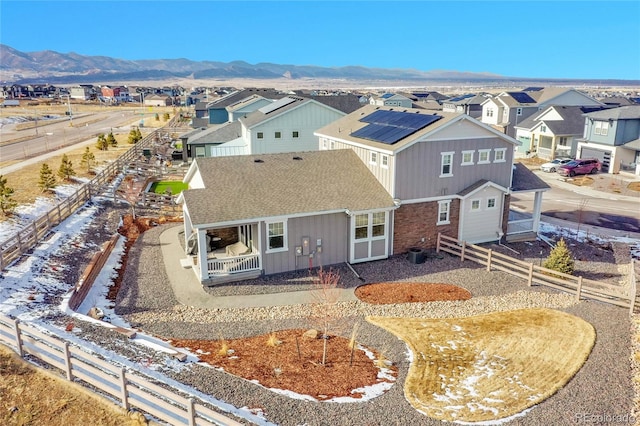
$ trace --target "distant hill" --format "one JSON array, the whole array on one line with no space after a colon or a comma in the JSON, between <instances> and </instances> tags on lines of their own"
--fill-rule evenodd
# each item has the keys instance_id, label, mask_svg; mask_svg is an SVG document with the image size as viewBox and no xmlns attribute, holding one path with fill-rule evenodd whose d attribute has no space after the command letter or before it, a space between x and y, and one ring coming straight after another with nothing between
<instances>
[{"instance_id":1,"label":"distant hill","mask_svg":"<svg viewBox=\"0 0 640 426\"><path fill-rule=\"evenodd\" d=\"M22 52L0 43L0 81L4 84L72 84L101 82L156 81L185 78L196 80L215 79L287 79L292 81L301 80L330 80L392 82L400 81L422 83L426 82L491 84L505 82L535 82L553 84L585 84L592 83L613 85L638 84L638 80L580 80L558 79L533 79L521 77L507 77L495 74L445 70L430 70L369 68L360 66L328 67L265 63L251 64L241 61L236 61L227 63L214 61L194 61L183 58L174 59L126 60L102 56L86 56L71 52L66 54L48 50L35 52Z\"/></svg>"}]
</instances>

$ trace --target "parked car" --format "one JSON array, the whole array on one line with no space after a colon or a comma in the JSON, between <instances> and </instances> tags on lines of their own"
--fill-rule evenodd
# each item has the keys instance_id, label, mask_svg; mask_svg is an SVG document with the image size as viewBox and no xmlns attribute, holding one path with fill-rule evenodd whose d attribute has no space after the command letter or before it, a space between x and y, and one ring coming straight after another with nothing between
<instances>
[{"instance_id":1,"label":"parked car","mask_svg":"<svg viewBox=\"0 0 640 426\"><path fill-rule=\"evenodd\" d=\"M559 174L562 176L568 176L572 177L579 174L595 174L601 170L601 162L597 159L576 159L558 167L557 172Z\"/></svg>"},{"instance_id":2,"label":"parked car","mask_svg":"<svg viewBox=\"0 0 640 426\"><path fill-rule=\"evenodd\" d=\"M557 171L558 167L572 161L572 159L568 158L557 158L541 165L540 168L543 172L550 172L554 173Z\"/></svg>"}]
</instances>

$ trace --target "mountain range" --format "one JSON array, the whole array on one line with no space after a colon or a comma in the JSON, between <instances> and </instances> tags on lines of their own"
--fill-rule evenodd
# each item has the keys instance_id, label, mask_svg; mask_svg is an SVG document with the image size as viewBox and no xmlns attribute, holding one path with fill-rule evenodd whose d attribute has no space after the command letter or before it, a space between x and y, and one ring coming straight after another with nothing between
<instances>
[{"instance_id":1,"label":"mountain range","mask_svg":"<svg viewBox=\"0 0 640 426\"><path fill-rule=\"evenodd\" d=\"M6 84L73 84L102 82L149 81L186 78L195 80L244 78L257 79L288 79L292 80L313 79L330 79L360 81L401 81L414 82L436 81L440 83L453 82L473 82L530 81L532 79L506 77L495 74L441 70L422 71L413 69L396 69L370 68L358 66L332 67L289 65L266 63L251 64L241 61L226 62L210 61L193 61L185 58L173 59L126 60L103 56L88 56L75 53L64 53L48 50L33 52L22 52L0 43L0 81ZM557 84L563 81L549 79L545 80L537 79L535 81L553 81Z\"/></svg>"}]
</instances>

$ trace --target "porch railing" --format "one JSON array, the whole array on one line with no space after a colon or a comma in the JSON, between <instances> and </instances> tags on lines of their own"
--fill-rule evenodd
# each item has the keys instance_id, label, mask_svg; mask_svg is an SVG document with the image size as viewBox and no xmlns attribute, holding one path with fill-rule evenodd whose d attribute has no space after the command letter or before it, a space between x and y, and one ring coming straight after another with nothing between
<instances>
[{"instance_id":1,"label":"porch railing","mask_svg":"<svg viewBox=\"0 0 640 426\"><path fill-rule=\"evenodd\" d=\"M210 278L214 278L217 276L223 276L231 274L252 271L260 269L260 258L259 253L252 253L252 254L223 258L216 258L208 259L207 262L208 273Z\"/></svg>"},{"instance_id":2,"label":"porch railing","mask_svg":"<svg viewBox=\"0 0 640 426\"><path fill-rule=\"evenodd\" d=\"M532 218L527 219L523 219L511 221L508 222L507 231L507 235L530 232L534 231L533 227L534 223Z\"/></svg>"}]
</instances>

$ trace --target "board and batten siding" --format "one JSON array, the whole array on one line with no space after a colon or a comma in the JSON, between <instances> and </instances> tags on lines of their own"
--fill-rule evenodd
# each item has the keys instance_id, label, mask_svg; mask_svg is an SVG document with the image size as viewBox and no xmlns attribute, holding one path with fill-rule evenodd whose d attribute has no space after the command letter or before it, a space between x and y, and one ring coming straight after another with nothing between
<instances>
[{"instance_id":1,"label":"board and batten siding","mask_svg":"<svg viewBox=\"0 0 640 426\"><path fill-rule=\"evenodd\" d=\"M315 253L312 260L313 267L342 263L348 260L349 222L349 217L344 213L333 213L287 219L287 236L288 250L282 252L266 253L268 240L267 235L267 228L265 222L261 222L260 227L262 245L261 249L264 273L268 275L278 273L309 268L309 256L295 256L295 247L302 245L302 237L310 237L310 253L317 249L317 240L322 239L322 253Z\"/></svg>"},{"instance_id":2,"label":"board and batten siding","mask_svg":"<svg viewBox=\"0 0 640 426\"><path fill-rule=\"evenodd\" d=\"M251 141L251 154L257 154L312 151L318 151L318 137L314 135L314 131L344 116L343 113L315 103L310 102L276 117L271 120L253 126L250 131ZM276 140L274 132L281 132L281 138ZM263 139L256 138L259 132L263 132ZM292 132L298 131L298 137L294 139Z\"/></svg>"},{"instance_id":3,"label":"board and batten siding","mask_svg":"<svg viewBox=\"0 0 640 426\"><path fill-rule=\"evenodd\" d=\"M498 240L498 234L502 229L501 223L503 214L504 194L498 189L494 187L488 186L471 195L461 202L461 207L458 239L472 243L479 243ZM489 209L487 204L489 198L493 198L497 201L495 207ZM471 210L474 199L479 203L479 208L475 210Z\"/></svg>"},{"instance_id":4,"label":"board and batten siding","mask_svg":"<svg viewBox=\"0 0 640 426\"><path fill-rule=\"evenodd\" d=\"M511 181L513 154L513 145L497 137L489 138L419 142L397 153L395 161L396 169L396 192L393 196L402 200L422 199L456 194L482 179L486 179L506 188L510 186ZM452 166L452 177L440 177L441 171L441 154L445 152L454 152ZM462 151L474 150L473 165L461 166L462 158ZM491 149L489 158L490 162L486 164L478 164L478 149ZM494 162L495 148L506 148L504 162Z\"/></svg>"},{"instance_id":5,"label":"board and batten siding","mask_svg":"<svg viewBox=\"0 0 640 426\"><path fill-rule=\"evenodd\" d=\"M365 147L347 144L339 141L333 141L333 149L350 149L354 151L371 172L387 191L387 192L393 196L393 189L392 180L395 157L391 154L383 153ZM377 164L371 164L370 157L372 151L378 152L378 157ZM383 167L381 162L382 160L382 155L387 155L388 159L388 167ZM327 139L327 147L329 147L331 142Z\"/></svg>"}]
</instances>

